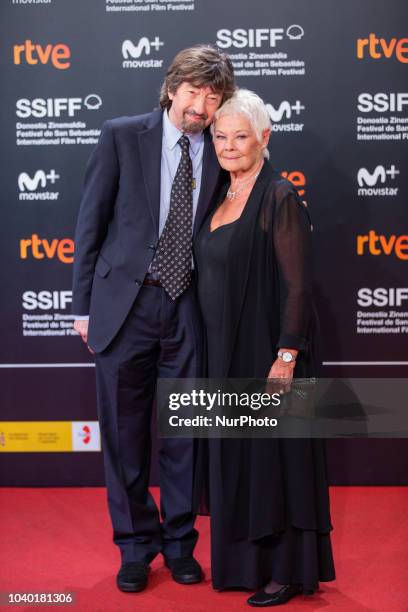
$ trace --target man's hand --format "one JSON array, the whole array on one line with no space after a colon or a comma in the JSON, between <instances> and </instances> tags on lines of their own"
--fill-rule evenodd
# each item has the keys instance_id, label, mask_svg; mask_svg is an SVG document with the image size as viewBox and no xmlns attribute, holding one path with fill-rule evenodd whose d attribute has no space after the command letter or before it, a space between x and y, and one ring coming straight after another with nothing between
<instances>
[{"instance_id":1,"label":"man's hand","mask_svg":"<svg viewBox=\"0 0 408 612\"><path fill-rule=\"evenodd\" d=\"M73 326L74 330L78 332L80 335L84 343L87 344L87 347L91 354L94 354L94 352L89 346L87 343L88 339L88 332L89 320L77 319L76 319Z\"/></svg>"}]
</instances>

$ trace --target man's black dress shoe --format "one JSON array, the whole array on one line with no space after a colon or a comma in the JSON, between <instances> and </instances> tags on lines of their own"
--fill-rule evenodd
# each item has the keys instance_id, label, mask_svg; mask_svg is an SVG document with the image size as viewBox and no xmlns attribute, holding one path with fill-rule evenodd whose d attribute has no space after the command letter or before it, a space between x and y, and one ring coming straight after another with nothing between
<instances>
[{"instance_id":1,"label":"man's black dress shoe","mask_svg":"<svg viewBox=\"0 0 408 612\"><path fill-rule=\"evenodd\" d=\"M203 579L203 572L198 562L191 556L189 557L185 557L172 559L165 557L165 564L170 570L174 581L181 584L192 584L201 582Z\"/></svg>"},{"instance_id":2,"label":"man's black dress shoe","mask_svg":"<svg viewBox=\"0 0 408 612\"><path fill-rule=\"evenodd\" d=\"M264 607L280 605L286 603L297 595L302 593L303 589L302 585L295 584L293 585L286 585L277 591L270 593L265 592L265 590L260 590L248 599L247 602L250 606L257 607Z\"/></svg>"},{"instance_id":3,"label":"man's black dress shoe","mask_svg":"<svg viewBox=\"0 0 408 612\"><path fill-rule=\"evenodd\" d=\"M140 561L130 562L122 564L122 565L117 576L117 585L120 590L126 592L140 592L146 588L148 581L148 573L150 569L149 565Z\"/></svg>"}]
</instances>

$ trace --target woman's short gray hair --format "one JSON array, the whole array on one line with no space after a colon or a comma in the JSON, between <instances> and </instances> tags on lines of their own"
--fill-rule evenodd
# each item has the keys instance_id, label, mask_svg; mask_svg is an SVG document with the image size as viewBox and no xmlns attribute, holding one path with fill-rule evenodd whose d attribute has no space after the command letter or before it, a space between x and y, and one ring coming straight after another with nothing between
<instances>
[{"instance_id":1,"label":"woman's short gray hair","mask_svg":"<svg viewBox=\"0 0 408 612\"><path fill-rule=\"evenodd\" d=\"M255 92L245 89L237 89L234 93L215 113L213 122L211 125L211 132L214 136L215 123L221 116L230 115L242 115L248 119L254 131L259 142L262 142L262 132L267 129L272 130L271 120L268 111L264 102ZM269 152L266 146L263 152L265 158L269 160Z\"/></svg>"}]
</instances>

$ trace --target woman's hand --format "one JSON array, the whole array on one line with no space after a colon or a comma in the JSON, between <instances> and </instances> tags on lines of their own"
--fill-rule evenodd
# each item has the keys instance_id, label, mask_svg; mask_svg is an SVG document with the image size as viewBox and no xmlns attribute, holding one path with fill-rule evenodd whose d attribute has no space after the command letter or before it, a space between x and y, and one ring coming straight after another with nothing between
<instances>
[{"instance_id":1,"label":"woman's hand","mask_svg":"<svg viewBox=\"0 0 408 612\"><path fill-rule=\"evenodd\" d=\"M274 388L276 387L281 395L282 394L290 391L290 388L293 377L293 373L295 362L288 363L284 363L280 358L277 358L274 363L273 363L268 375L268 379L272 379L271 382Z\"/></svg>"},{"instance_id":2,"label":"woman's hand","mask_svg":"<svg viewBox=\"0 0 408 612\"><path fill-rule=\"evenodd\" d=\"M279 393L284 393L290 391L290 388L293 377L293 372L295 367L296 361L287 362L283 361L280 357L277 357L271 367L268 375L268 379L273 379L272 384L279 387ZM290 352L296 360L297 352L298 351L286 349L281 349L282 352Z\"/></svg>"},{"instance_id":3,"label":"woman's hand","mask_svg":"<svg viewBox=\"0 0 408 612\"><path fill-rule=\"evenodd\" d=\"M268 378L276 378L283 379L291 381L293 377L293 373L295 362L285 363L279 358L277 358L272 365L268 374Z\"/></svg>"}]
</instances>

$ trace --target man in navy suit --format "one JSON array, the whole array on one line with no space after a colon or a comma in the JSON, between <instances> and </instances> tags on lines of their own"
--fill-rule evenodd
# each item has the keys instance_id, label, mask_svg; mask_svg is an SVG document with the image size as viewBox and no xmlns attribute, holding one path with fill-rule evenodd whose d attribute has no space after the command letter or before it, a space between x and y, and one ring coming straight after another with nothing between
<instances>
[{"instance_id":1,"label":"man in navy suit","mask_svg":"<svg viewBox=\"0 0 408 612\"><path fill-rule=\"evenodd\" d=\"M160 110L145 115L112 119L104 124L99 142L88 163L75 237L75 254L73 288L73 312L76 316L74 326L95 356L99 423L101 430L109 508L113 527L113 540L120 547L122 562L117 578L118 588L124 591L140 591L146 588L150 561L161 551L175 581L184 584L201 582L203 571L192 555L197 538L192 507L193 465L193 440L163 438L160 456L161 514L148 490L151 445L150 422L157 377L197 377L201 375L201 341L194 281L194 265L191 248L192 237L198 230L208 210L220 177L220 170L207 129L217 108L234 90L233 66L227 56L211 46L199 45L179 52L169 68L161 90Z\"/></svg>"}]
</instances>

